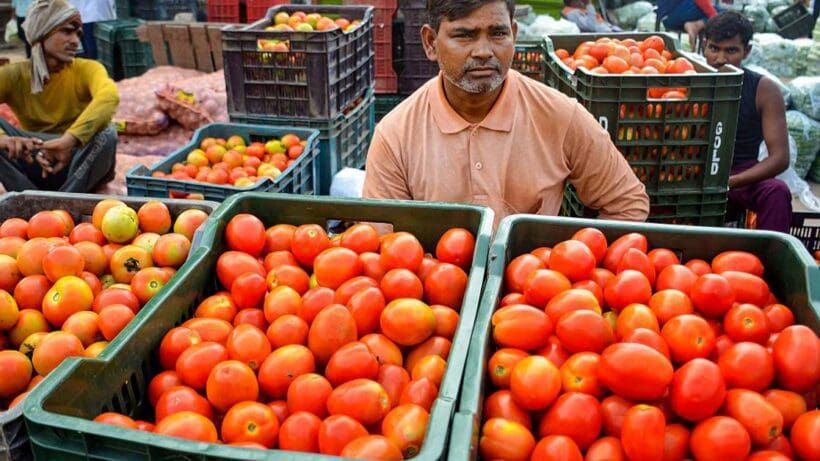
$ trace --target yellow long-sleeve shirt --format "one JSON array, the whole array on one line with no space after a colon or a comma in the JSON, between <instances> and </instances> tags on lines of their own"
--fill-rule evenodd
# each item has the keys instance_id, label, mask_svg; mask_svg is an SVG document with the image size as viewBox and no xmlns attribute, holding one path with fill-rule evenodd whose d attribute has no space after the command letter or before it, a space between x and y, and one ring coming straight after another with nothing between
<instances>
[{"instance_id":1,"label":"yellow long-sleeve shirt","mask_svg":"<svg viewBox=\"0 0 820 461\"><path fill-rule=\"evenodd\" d=\"M106 127L110 122L119 102L119 95L116 85L108 76L106 69L97 61L78 58L56 74L51 74L41 94L31 94L31 65L29 60L0 67L0 103L5 102L13 109L24 130L56 134L70 133L84 145L98 132Z\"/></svg>"}]
</instances>

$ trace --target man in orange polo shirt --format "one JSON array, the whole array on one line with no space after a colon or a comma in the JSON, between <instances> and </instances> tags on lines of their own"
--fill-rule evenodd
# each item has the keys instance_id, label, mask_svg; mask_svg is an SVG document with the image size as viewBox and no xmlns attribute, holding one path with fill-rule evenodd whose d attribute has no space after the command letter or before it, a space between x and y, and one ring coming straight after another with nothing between
<instances>
[{"instance_id":1,"label":"man in orange polo shirt","mask_svg":"<svg viewBox=\"0 0 820 461\"><path fill-rule=\"evenodd\" d=\"M421 33L427 57L440 63L441 72L385 116L376 128L368 154L363 192L364 197L457 202L487 205L495 211L496 223L505 216L516 213L559 214L566 179L573 184L584 204L599 211L599 218L641 221L648 216L649 201L644 187L612 143L607 133L584 108L574 100L509 68L512 62L517 25L513 22L514 0L428 0L429 23L423 26Z\"/></svg>"}]
</instances>

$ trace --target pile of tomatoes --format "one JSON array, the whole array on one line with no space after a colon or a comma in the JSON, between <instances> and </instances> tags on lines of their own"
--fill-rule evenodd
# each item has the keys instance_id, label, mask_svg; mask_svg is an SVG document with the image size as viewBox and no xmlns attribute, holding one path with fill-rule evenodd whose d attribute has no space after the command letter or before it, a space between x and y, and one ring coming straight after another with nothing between
<instances>
[{"instance_id":1,"label":"pile of tomatoes","mask_svg":"<svg viewBox=\"0 0 820 461\"><path fill-rule=\"evenodd\" d=\"M167 205L158 201L149 201L135 211L119 200L106 199L96 203L91 222L75 223L70 213L64 210L50 210L38 212L28 220L17 218L6 219L0 226L0 410L13 407L22 401L29 391L66 358L72 356L96 357L136 314L164 285L187 258L193 234L208 215L199 209L184 210L173 220Z\"/></svg>"},{"instance_id":2,"label":"pile of tomatoes","mask_svg":"<svg viewBox=\"0 0 820 461\"><path fill-rule=\"evenodd\" d=\"M380 237L373 225L357 224L331 239L322 226L277 224L266 229L262 221L251 214L237 214L226 225L224 236L227 249L216 260L215 275L223 289L199 302L193 317L165 334L157 351L162 371L150 380L148 394L154 409L154 422L137 421L118 413L103 413L94 420L186 439L265 449L275 448L361 458L400 459L418 454L425 436L429 415L445 373L451 342L455 334L475 246L474 236L466 229L452 228L439 237L434 256L428 256L414 234L396 231Z\"/></svg>"},{"instance_id":3,"label":"pile of tomatoes","mask_svg":"<svg viewBox=\"0 0 820 461\"><path fill-rule=\"evenodd\" d=\"M791 310L776 300L763 277L765 268L756 255L741 251L725 251L710 261L692 259L682 264L675 252L662 248L649 249L646 237L638 233L627 233L609 244L601 231L586 227L551 248L539 247L510 261L503 274L506 292L491 320L495 348L487 364L488 389L484 403L479 452L484 459L531 460L751 460L820 459L820 411L816 410L820 379L820 340L810 328L796 324Z\"/></svg>"}]
</instances>

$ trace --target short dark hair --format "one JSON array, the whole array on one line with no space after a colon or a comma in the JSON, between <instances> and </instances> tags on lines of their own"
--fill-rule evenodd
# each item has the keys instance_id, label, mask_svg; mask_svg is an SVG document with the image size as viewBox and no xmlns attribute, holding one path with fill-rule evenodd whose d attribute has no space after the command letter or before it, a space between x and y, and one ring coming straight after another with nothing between
<instances>
[{"instance_id":1,"label":"short dark hair","mask_svg":"<svg viewBox=\"0 0 820 461\"><path fill-rule=\"evenodd\" d=\"M744 46L749 44L754 32L753 25L746 16L734 11L727 11L719 14L710 19L706 24L704 33L707 40L714 42L722 42L733 38L739 36Z\"/></svg>"},{"instance_id":2,"label":"short dark hair","mask_svg":"<svg viewBox=\"0 0 820 461\"><path fill-rule=\"evenodd\" d=\"M509 12L511 21L513 20L515 8L515 0L427 0L428 23L434 30L438 31L443 18L451 21L463 18L487 4L501 1L505 3Z\"/></svg>"}]
</instances>

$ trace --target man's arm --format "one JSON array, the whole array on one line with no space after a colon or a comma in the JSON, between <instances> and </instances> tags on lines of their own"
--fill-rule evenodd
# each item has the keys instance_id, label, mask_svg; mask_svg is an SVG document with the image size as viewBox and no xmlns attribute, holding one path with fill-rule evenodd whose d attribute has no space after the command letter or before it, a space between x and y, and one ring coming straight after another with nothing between
<instances>
[{"instance_id":1,"label":"man's arm","mask_svg":"<svg viewBox=\"0 0 820 461\"><path fill-rule=\"evenodd\" d=\"M788 168L789 160L788 131L785 116L785 109L783 99L780 90L772 80L763 77L758 86L756 94L756 105L761 117L764 141L768 151L768 157L752 167L729 178L729 188L740 187L759 182L776 176Z\"/></svg>"},{"instance_id":2,"label":"man's arm","mask_svg":"<svg viewBox=\"0 0 820 461\"><path fill-rule=\"evenodd\" d=\"M367 156L365 179L363 189L363 197L368 198L402 199L409 200L414 199L408 187L405 171L400 160L387 143L381 130L377 127L374 133Z\"/></svg>"},{"instance_id":3,"label":"man's arm","mask_svg":"<svg viewBox=\"0 0 820 461\"><path fill-rule=\"evenodd\" d=\"M582 202L587 206L599 210L599 218L635 221L642 221L647 218L649 211L649 200L644 186L634 174L628 163L612 142L607 131L602 128L588 112L576 103L569 130L564 141L564 148L570 169L570 181L575 187Z\"/></svg>"},{"instance_id":4,"label":"man's arm","mask_svg":"<svg viewBox=\"0 0 820 461\"><path fill-rule=\"evenodd\" d=\"M85 61L79 68L80 76L88 85L91 101L67 131L82 144L86 144L95 134L110 124L119 102L119 95L115 83L109 78L106 70L101 64L95 61Z\"/></svg>"}]
</instances>

